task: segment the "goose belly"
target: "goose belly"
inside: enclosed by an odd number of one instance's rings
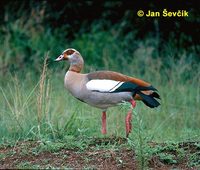
[[[106,93],[94,92],[90,92],[89,95],[85,96],[84,99],[80,99],[92,106],[103,109],[107,109],[109,107],[116,106],[118,104],[123,102],[124,101],[130,101],[132,98],[132,93],[128,92],[112,93]]]

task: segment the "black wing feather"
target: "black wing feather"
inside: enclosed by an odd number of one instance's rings
[[[131,82],[124,82],[123,84],[113,91],[111,92],[126,92],[141,91],[146,91],[150,90],[157,91],[157,89],[152,86],[146,86],[148,87],[140,86]]]
[[[136,93],[139,94],[141,96],[142,100],[145,104],[151,108],[153,108],[158,106],[161,104],[154,98],[160,99],[160,97],[158,93],[156,92],[154,92],[158,90],[152,86],[146,86],[148,87],[140,86],[131,82],[124,82],[123,84],[113,91],[112,92],[112,93],[123,92],[132,92],[134,96]],[[148,95],[145,94],[141,92],[143,91],[147,91],[150,90],[154,91],[152,94]]]
[[[152,108],[159,106],[161,104],[155,99],[153,99],[155,98],[150,95],[147,95],[141,92],[138,92],[138,94],[142,97],[142,101],[148,106]]]
[[[123,84],[113,91],[112,92],[112,93],[121,92],[132,92],[136,90],[139,86],[136,84],[129,82],[124,82]]]

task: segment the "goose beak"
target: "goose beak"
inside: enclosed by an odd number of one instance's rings
[[[60,61],[64,60],[64,55],[62,53],[59,57],[54,60],[55,61]]]

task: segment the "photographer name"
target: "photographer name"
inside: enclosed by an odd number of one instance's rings
[[[189,15],[187,10],[182,10],[172,11],[174,12],[170,11],[167,11],[167,9],[164,9],[162,12],[161,14],[161,12],[148,10],[148,13],[145,14],[147,18],[148,17],[188,17]]]

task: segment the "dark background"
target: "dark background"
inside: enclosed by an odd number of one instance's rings
[[[10,48],[13,57],[19,54],[12,47],[21,46],[19,51],[23,52],[24,56],[21,63],[14,65],[2,59],[1,63],[3,70],[16,70],[23,65],[22,63],[29,62],[36,60],[32,56],[37,50],[41,51],[40,56],[44,56],[45,51],[50,51],[51,54],[56,55],[66,47],[68,46],[73,46],[73,41],[86,34],[92,34],[95,38],[96,32],[110,32],[114,35],[115,41],[123,42],[118,45],[125,44],[120,48],[126,49],[125,56],[127,56],[138,48],[138,41],[142,41],[150,37],[156,40],[153,45],[155,48],[153,57],[165,57],[169,46],[173,49],[173,57],[179,59],[183,53],[192,53],[194,61],[198,63],[200,59],[199,55],[200,49],[199,43],[200,37],[200,23],[199,2],[194,0],[177,1],[163,1],[159,0],[149,1],[104,1],[96,0],[98,1],[63,0],[55,1],[51,0],[47,1],[29,0],[31,1],[23,0],[14,1],[0,0],[0,23],[1,27],[0,32],[1,41],[6,42],[5,37],[9,35],[12,39],[19,39]],[[50,35],[56,37],[57,47],[51,44],[41,49],[33,49],[33,45],[23,44],[38,35],[30,35],[34,32],[29,33],[25,33],[22,31],[23,27],[26,31],[35,28],[35,32],[39,32],[38,36],[43,36],[48,30]],[[140,9],[145,11],[149,10],[162,12],[164,8],[169,11],[186,10],[189,12],[189,17],[171,17],[165,18],[161,17],[157,18],[138,17],[136,12]],[[103,65],[101,61],[97,59],[97,66],[103,67]],[[30,22],[31,20],[32,22],[26,29],[26,23]],[[18,24],[18,20],[22,21],[21,28]],[[12,24],[16,24],[17,31],[14,29]],[[93,60],[89,60],[88,65],[94,62]],[[5,51],[5,45],[1,48]],[[2,58],[6,52],[2,52]],[[97,48],[102,48],[105,46],[101,46]],[[93,37],[91,41],[95,41]],[[62,45],[63,42],[67,45]],[[107,43],[105,39],[105,45]],[[82,50],[80,46],[78,48]],[[19,42],[21,40],[24,42]]]

